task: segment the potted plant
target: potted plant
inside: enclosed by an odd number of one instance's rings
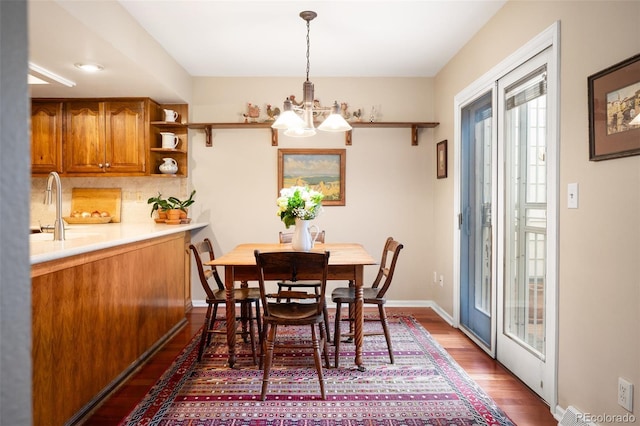
[[[190,195],[189,198],[183,201],[177,198],[172,196],[167,199],[171,209],[175,209],[180,211],[179,216],[180,219],[186,219],[187,215],[188,207],[194,203],[195,201],[193,198],[197,190],[193,190]]]
[[[167,212],[171,207],[169,201],[163,198],[159,191],[157,197],[152,197],[147,200],[148,204],[152,204],[152,209],[149,216],[153,217],[154,212],[158,211],[158,220],[164,221],[167,217]]]
[[[164,199],[159,191],[157,197],[152,197],[147,200],[148,204],[152,204],[151,217],[155,211],[158,211],[158,217],[157,222],[163,222],[175,224],[187,219],[187,215],[188,207],[195,202],[194,196],[197,191],[193,190],[190,195],[189,198],[183,201],[173,196]]]

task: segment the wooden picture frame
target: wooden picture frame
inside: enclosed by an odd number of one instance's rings
[[[322,206],[342,206],[346,205],[345,189],[346,149],[278,149],[278,197],[282,188],[294,186],[308,186],[323,193],[325,197],[322,202]]]
[[[589,125],[589,160],[596,161],[631,156],[640,154],[640,53],[588,77]]]
[[[447,178],[447,139],[437,143],[436,148],[436,161],[437,179]]]

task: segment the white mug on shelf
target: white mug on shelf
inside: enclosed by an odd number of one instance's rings
[[[176,111],[169,109],[164,109],[165,119],[166,122],[174,122],[176,121],[178,117],[178,113]]]
[[[165,149],[175,149],[177,146],[179,142],[179,138],[173,133],[169,132],[161,132],[162,140],[162,148]]]

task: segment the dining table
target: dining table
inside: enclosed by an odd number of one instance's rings
[[[355,364],[360,371],[365,371],[362,355],[364,317],[363,310],[363,286],[364,266],[377,263],[360,243],[316,243],[310,252],[329,252],[328,280],[347,280],[353,283],[355,290],[355,302],[353,307],[354,323]],[[233,368],[236,360],[235,345],[236,340],[234,286],[239,282],[258,281],[258,271],[254,251],[267,252],[295,251],[290,243],[244,243],[238,245],[233,249],[225,254],[204,264],[224,267],[226,298],[226,328],[228,351],[228,361],[229,367]],[[268,281],[277,280],[283,277],[264,276]]]

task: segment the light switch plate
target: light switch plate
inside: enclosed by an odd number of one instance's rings
[[[578,207],[578,183],[569,183],[568,185],[567,198],[567,205],[569,209],[577,209]]]

